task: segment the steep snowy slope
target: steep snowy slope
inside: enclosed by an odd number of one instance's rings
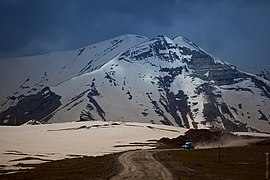
[[[133,46],[141,43],[147,40],[145,37],[133,35],[124,35],[113,39],[90,45],[73,51],[55,52],[43,55],[27,57],[3,59],[0,60],[0,80],[1,84],[0,93],[0,104],[1,102],[0,111],[7,109],[11,105],[15,105],[17,101],[28,95],[37,93],[46,86],[54,86],[72,78],[99,68],[118,54]]]
[[[117,53],[106,60],[106,64],[102,58],[102,66],[93,70],[78,73],[73,77],[59,84],[56,83],[34,95],[25,97],[15,106],[7,109],[1,113],[2,124],[14,123],[15,119],[10,116],[20,110],[20,123],[35,118],[47,122],[59,122],[85,120],[111,120],[145,122],[156,123],[191,128],[211,128],[226,129],[232,131],[253,131],[270,132],[270,82],[253,75],[238,71],[234,66],[213,57],[187,39],[182,37],[171,39],[165,36],[160,36],[150,40],[138,37],[134,42],[141,42],[125,48],[122,52]],[[43,114],[38,116],[30,115],[36,112],[37,107]],[[36,104],[31,108],[34,100]],[[44,104],[44,99],[48,99]]]

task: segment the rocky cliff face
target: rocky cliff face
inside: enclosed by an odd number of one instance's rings
[[[76,75],[67,74],[72,77],[58,83],[48,85],[54,99],[59,99],[59,103],[52,103],[50,110],[36,118],[50,122],[86,120],[104,120],[133,121],[159,123],[189,128],[205,128],[226,129],[230,131],[251,131],[270,132],[270,82],[259,78],[254,75],[238,71],[236,67],[212,56],[187,39],[182,37],[171,39],[162,35],[150,40],[140,36],[130,35],[120,39],[116,38],[112,41],[107,41],[104,46],[109,49],[106,55],[107,59],[103,56],[92,61],[88,57],[94,57],[89,48],[95,46],[100,49],[95,45],[80,49],[79,55],[84,57],[79,64],[84,66],[77,65],[80,70]],[[5,124],[4,119],[11,113],[10,109],[18,106],[22,102],[34,95],[23,94],[22,98],[17,100],[11,107],[3,107],[0,124]],[[93,62],[100,61],[104,62],[94,68]],[[134,42],[130,46],[120,46],[121,43],[130,44],[126,42]],[[117,49],[113,56],[109,54]],[[63,60],[64,66],[67,60]],[[102,54],[100,51],[95,54]]]
[[[253,68],[243,68],[243,71],[251,73],[256,75],[257,76],[269,81],[270,81],[270,68],[262,68],[257,67]]]

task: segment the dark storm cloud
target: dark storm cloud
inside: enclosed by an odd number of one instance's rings
[[[123,34],[130,33],[144,35],[151,38],[159,34],[164,34],[170,37],[181,35],[187,37],[209,52],[232,63],[240,66],[244,63],[246,65],[252,66],[256,63],[260,62],[262,66],[269,66],[270,58],[268,44],[270,41],[270,25],[269,21],[270,13],[270,1],[266,0],[259,0],[255,1],[251,0],[191,0],[187,1],[181,0],[116,0],[112,1],[108,0],[76,0],[0,0],[0,56],[28,55],[57,50],[72,49],[117,36]]]

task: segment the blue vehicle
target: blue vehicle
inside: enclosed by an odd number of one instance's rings
[[[188,141],[186,142],[185,143],[185,144],[181,146],[183,149],[188,150],[194,149],[194,145],[192,141]]]

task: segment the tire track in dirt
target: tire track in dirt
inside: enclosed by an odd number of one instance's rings
[[[131,151],[124,153],[120,156],[118,160],[122,164],[124,168],[123,169],[120,173],[110,179],[112,180],[131,179],[131,180],[142,179],[172,180],[174,178],[173,177],[172,173],[157,160],[153,157],[153,153],[149,151],[145,150],[142,150],[138,151]]]

